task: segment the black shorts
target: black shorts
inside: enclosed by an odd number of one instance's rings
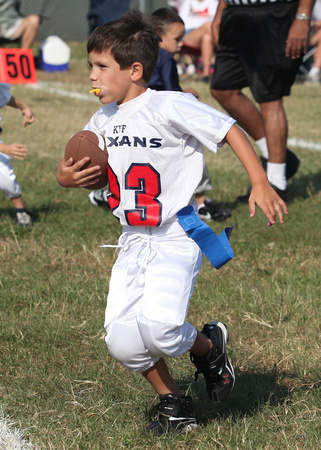
[[[211,83],[211,89],[220,90],[237,90],[249,86],[255,99],[259,103],[277,100],[290,93],[291,87],[295,80],[302,58],[294,59],[285,56],[286,42],[289,30],[294,20],[297,11],[298,3],[294,2],[270,3],[261,5],[239,6],[228,6],[223,12],[220,31],[219,46],[217,50],[213,77]]]

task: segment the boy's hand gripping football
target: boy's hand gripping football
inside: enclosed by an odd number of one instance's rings
[[[96,166],[85,169],[82,169],[83,165],[84,167],[90,159],[89,157],[86,157],[75,163],[73,162],[73,158],[69,158],[66,162],[64,157],[59,164],[56,178],[59,184],[64,187],[71,188],[78,188],[89,187],[94,184],[99,180],[98,178],[101,173],[100,166]]]

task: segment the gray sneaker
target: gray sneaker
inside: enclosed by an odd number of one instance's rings
[[[25,227],[32,226],[33,224],[32,218],[31,217],[31,213],[24,209],[16,209],[15,223],[19,224],[20,226]]]

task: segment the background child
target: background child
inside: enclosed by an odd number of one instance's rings
[[[287,210],[286,205],[271,187],[256,155],[247,138],[231,118],[198,101],[195,97],[178,92],[158,92],[146,88],[157,60],[160,37],[159,30],[147,22],[138,11],[133,11],[119,19],[97,28],[90,37],[87,45],[92,89],[99,89],[99,97],[104,106],[92,116],[85,129],[99,131],[106,139],[109,156],[109,205],[124,229],[119,241],[120,252],[111,274],[105,319],[106,341],[110,354],[130,371],[140,372],[160,396],[160,404],[154,409],[153,420],[146,431],[160,434],[167,431],[188,432],[197,426],[191,397],[185,397],[170,374],[164,358],[178,356],[189,351],[198,373],[203,373],[209,397],[216,402],[224,401],[230,394],[234,385],[234,372],[226,351],[228,336],[226,326],[216,320],[205,325],[201,332],[186,321],[189,301],[202,263],[203,253],[198,245],[183,228],[178,218],[181,212],[191,205],[187,222],[196,221],[194,192],[201,178],[203,169],[203,145],[215,152],[225,141],[231,146],[247,171],[252,185],[250,201],[250,215],[254,218],[256,203],[263,211],[272,226],[278,213],[281,224]],[[63,187],[90,187],[101,173],[99,166],[81,170],[90,158],[86,157],[77,162],[62,159],[58,167],[57,180]]]
[[[151,22],[162,29],[161,35],[162,39],[159,50],[159,56],[150,81],[149,80],[148,87],[152,89],[164,91],[164,90],[173,91],[183,91],[179,83],[179,78],[177,68],[177,64],[173,56],[181,50],[183,42],[183,38],[185,31],[184,23],[180,16],[173,10],[169,8],[160,8],[153,12],[151,16]],[[184,92],[191,93],[198,99],[198,93],[194,88],[191,87],[184,89]]]
[[[173,55],[180,51],[182,47],[185,30],[184,22],[181,18],[173,9],[167,8],[160,8],[153,12],[151,16],[151,20],[154,25],[162,28],[162,40],[160,44],[158,60],[149,83],[147,87],[160,91],[183,91],[179,83],[179,79],[176,62]],[[212,190],[211,180],[206,162],[204,157],[203,164],[203,176],[195,192],[195,196],[200,217],[204,220],[210,220],[221,221],[225,220],[231,216],[230,210],[221,204],[215,203],[206,197],[206,193]],[[193,88],[190,87],[183,90],[186,93],[191,93],[198,99],[198,92]]]
[[[9,162],[13,158],[20,160],[23,160],[27,153],[27,149],[25,145],[16,143],[8,145],[3,143],[0,139],[0,190],[11,200],[16,211],[15,222],[22,226],[31,226],[32,222],[31,213],[26,210],[21,194],[21,189],[16,179],[13,168]],[[6,105],[19,109],[20,109],[23,117],[23,125],[26,126],[34,122],[34,115],[27,103],[10,95],[10,85],[5,83],[0,83],[0,108],[2,108]]]

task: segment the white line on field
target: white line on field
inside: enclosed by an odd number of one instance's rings
[[[321,151],[321,143],[317,143],[310,141],[305,141],[304,139],[294,138],[289,138],[287,142],[288,145],[291,146],[305,148],[312,150]]]
[[[61,83],[39,82],[35,84],[26,85],[37,90],[44,90],[50,93],[56,94],[61,96],[66,97],[72,98],[78,100],[94,102],[99,103],[97,98],[91,95],[88,95],[60,88],[58,86],[63,84]],[[317,151],[321,151],[321,143],[316,143],[311,141],[307,141],[303,139],[293,137],[288,139],[287,144],[290,146],[304,148]]]
[[[92,95],[88,95],[69,90],[60,88],[59,87],[55,87],[55,83],[39,82],[35,84],[26,85],[34,89],[38,90],[42,90],[65,97],[73,98],[78,100],[89,101],[99,103],[97,98]],[[62,85],[61,84],[61,83],[57,83],[56,86]]]
[[[19,430],[15,427],[14,428],[15,423],[10,420],[9,418],[4,416],[3,410],[0,405],[0,449],[11,450],[35,450],[38,448],[30,442],[25,439],[24,433]]]

